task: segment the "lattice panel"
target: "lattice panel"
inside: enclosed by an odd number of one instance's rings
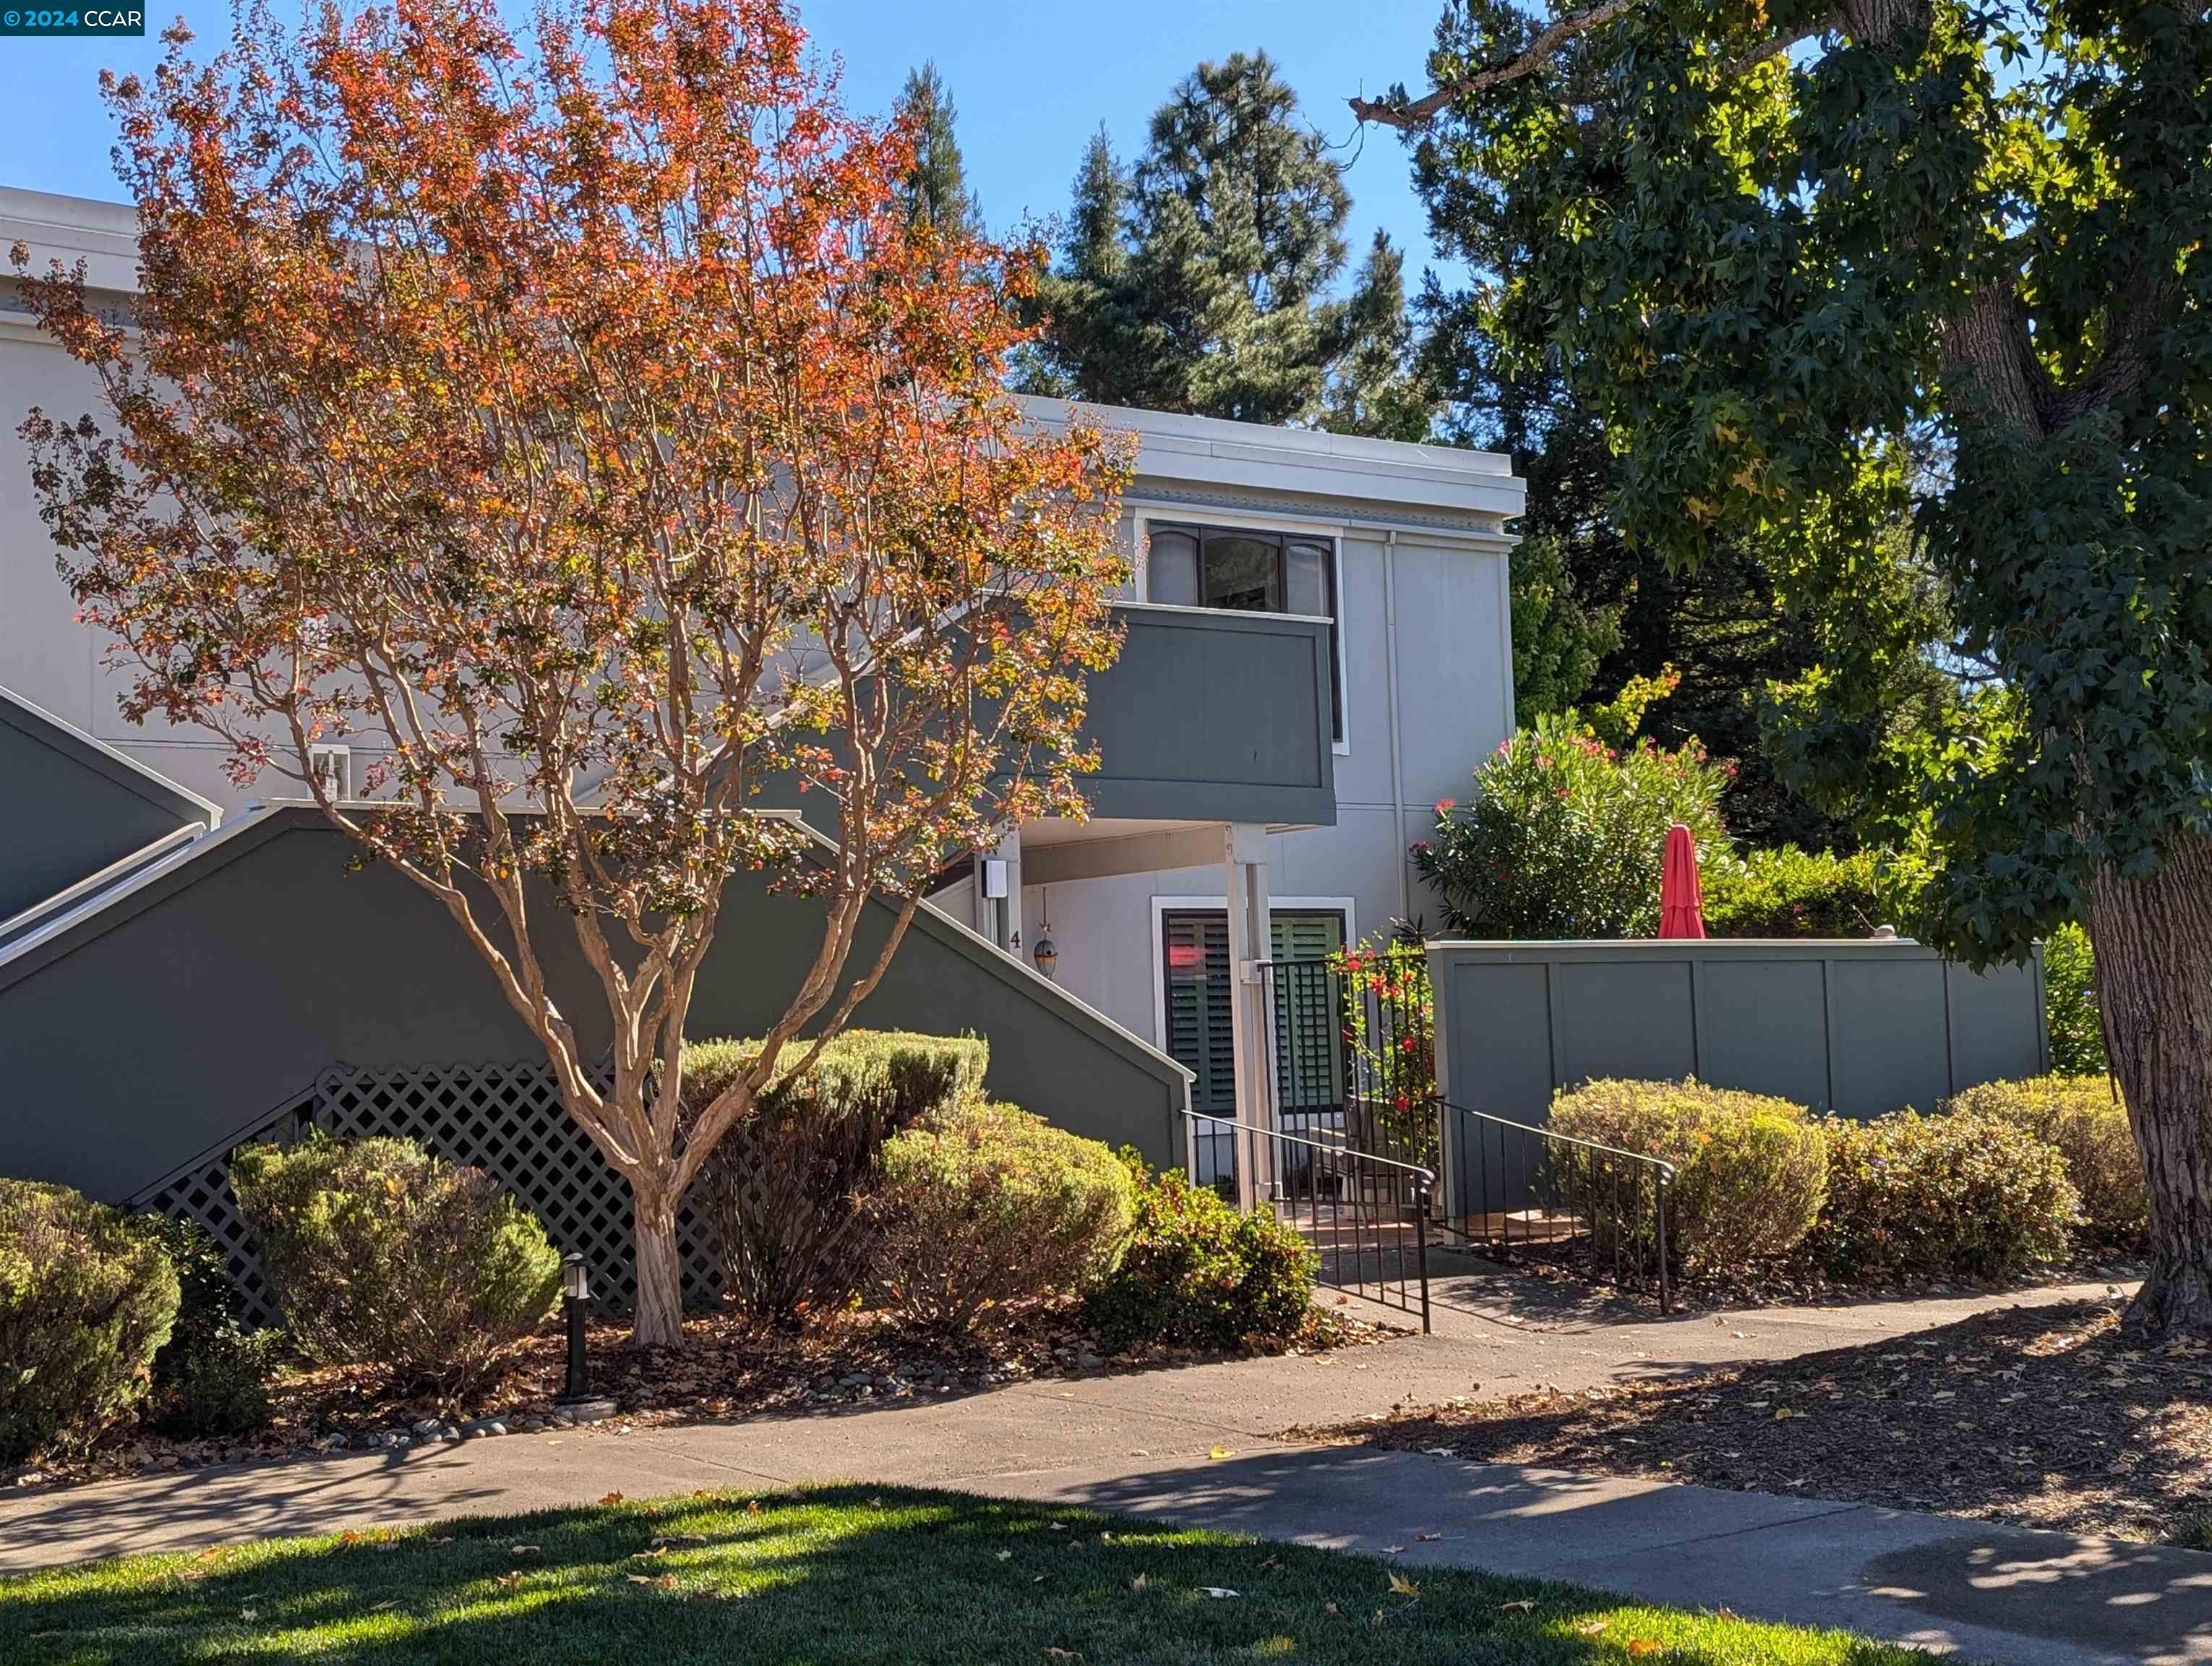
[[[557,1249],[586,1256],[599,1301],[607,1307],[627,1308],[635,1294],[629,1189],[566,1112],[548,1065],[524,1062],[404,1070],[330,1070],[319,1081],[315,1094],[240,1140],[239,1145],[295,1140],[310,1123],[343,1137],[388,1136],[412,1139],[447,1160],[484,1169],[541,1221]],[[234,1197],[229,1152],[175,1177],[137,1200],[139,1207],[200,1222],[223,1250],[251,1324],[277,1323],[257,1243]],[[685,1300],[698,1305],[713,1301],[723,1286],[720,1259],[712,1230],[687,1207],[678,1221]]]
[[[512,1063],[407,1070],[328,1071],[319,1083],[313,1113],[315,1124],[341,1135],[390,1135],[413,1139],[448,1160],[486,1170],[539,1219],[559,1250],[585,1255],[596,1287],[609,1305],[628,1306],[635,1292],[630,1189],[567,1113],[549,1065]],[[721,1264],[711,1231],[687,1207],[678,1221],[685,1299],[696,1304],[711,1301],[722,1286]]]
[[[216,1158],[182,1173],[137,1201],[137,1205],[173,1219],[191,1219],[205,1228],[225,1255],[231,1279],[241,1295],[246,1322],[257,1327],[277,1323],[279,1316],[270,1301],[258,1243],[238,1207],[231,1186],[230,1158],[236,1146]],[[288,1142],[298,1135],[311,1101],[287,1110],[239,1142],[240,1146],[270,1140]]]

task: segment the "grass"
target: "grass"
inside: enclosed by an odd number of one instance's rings
[[[661,1663],[1400,1661],[1476,1660],[1495,1666],[1590,1666],[1626,1661],[1712,1666],[1910,1666],[1922,1657],[1863,1639],[1638,1605],[1573,1588],[1424,1567],[957,1495],[846,1487],[758,1496],[714,1493],[556,1512],[125,1560],[0,1580],[0,1660],[16,1666],[312,1660],[398,1666],[514,1662],[657,1666]]]

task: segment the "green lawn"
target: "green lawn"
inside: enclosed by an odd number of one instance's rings
[[[1913,1666],[1924,1657],[1846,1637],[1635,1606],[1568,1587],[1509,1581],[1005,1503],[903,1490],[842,1487],[751,1497],[718,1493],[559,1512],[126,1560],[0,1581],[0,1660],[15,1666],[312,1660],[344,1663],[638,1666],[683,1662],[1469,1662],[1552,1666],[1627,1661],[1754,1666]]]

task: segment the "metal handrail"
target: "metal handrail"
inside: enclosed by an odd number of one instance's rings
[[[1662,1315],[1671,1313],[1672,1285],[1668,1237],[1667,1193],[1678,1171],[1672,1163],[1650,1154],[1620,1148],[1459,1105],[1438,1095],[1428,1102],[1437,1109],[1440,1131],[1445,1122],[1443,1112],[1532,1138],[1547,1146],[1563,1146],[1590,1156],[1594,1178],[1595,1159],[1601,1158],[1626,1164],[1631,1174],[1648,1170],[1652,1179],[1653,1269]],[[1620,1274],[1623,1215],[1618,1177],[1613,1185],[1613,1259],[1616,1282]],[[1632,1183],[1629,1201],[1640,1229],[1643,1216],[1640,1183]],[[1503,1239],[1510,1255],[1511,1242],[1510,1215]],[[1478,1134],[1478,1149],[1486,1152],[1487,1141]],[[1593,1221],[1591,1241],[1594,1248],[1600,1240]],[[1503,1159],[1505,1133],[1500,1132],[1500,1155]],[[1472,1213],[1462,1207],[1462,1219],[1472,1220]],[[1447,1198],[1446,1225],[1449,1231],[1449,1207]]]
[[[1181,1114],[1187,1121],[1212,1123],[1224,1128],[1236,1128],[1289,1145],[1303,1146],[1334,1155],[1351,1154],[1363,1161],[1416,1176],[1419,1183],[1433,1187],[1437,1177],[1434,1171],[1421,1165],[1370,1153],[1347,1144],[1334,1145],[1231,1118],[1222,1117],[1185,1109]]]
[[[1365,1152],[1340,1135],[1334,1142],[1311,1139],[1237,1119],[1194,1111],[1186,1107],[1181,1113],[1187,1124],[1185,1144],[1188,1174],[1195,1183],[1199,1123],[1273,1142],[1283,1148],[1303,1148],[1341,1168],[1370,1165],[1385,1184],[1402,1185],[1412,1194],[1411,1227],[1421,1330],[1428,1334],[1431,1324],[1427,1247],[1428,1219],[1437,1175],[1425,1166]],[[1371,1214],[1376,1274],[1372,1300],[1413,1311],[1403,1262],[1407,1221],[1392,1220],[1389,1230],[1399,1235],[1393,1252],[1399,1257],[1395,1280],[1386,1271],[1382,1211],[1379,1206],[1369,1209],[1355,1200],[1351,1211],[1355,1231]],[[1352,1255],[1352,1276],[1346,1278],[1342,1245],[1319,1263],[1321,1282],[1367,1297],[1369,1282],[1364,1271],[1366,1252],[1355,1239]],[[1322,1230],[1322,1201],[1317,1182],[1320,1162],[1309,1160],[1306,1207],[1316,1234]],[[1295,1183],[1288,1196],[1272,1186],[1267,1201],[1279,1211],[1287,1203],[1294,1222],[1300,1207]],[[1340,1229],[1341,1194],[1330,1198],[1329,1231]]]
[[[1552,1140],[1649,1165],[1663,1171],[1664,1177],[1671,1181],[1678,1173],[1674,1165],[1662,1158],[1559,1133],[1543,1126],[1528,1124],[1461,1105],[1438,1096],[1432,1096],[1431,1103],[1443,1109]]]
[[[175,829],[61,890],[28,906],[0,923],[0,944],[23,933],[46,918],[59,915],[73,905],[192,842],[209,832],[208,823],[197,820]]]

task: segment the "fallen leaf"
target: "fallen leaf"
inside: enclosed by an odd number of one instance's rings
[[[1437,1457],[1449,1458],[1456,1456],[1455,1449],[1442,1446],[1425,1449],[1425,1455]]]
[[[450,1545],[455,1541],[453,1536],[449,1535],[433,1538],[427,1541],[433,1547]]]
[[[1419,1596],[1419,1586],[1401,1573],[1393,1571],[1389,1576],[1389,1590],[1394,1594],[1413,1597]]]
[[[1064,1523],[1058,1521],[1052,1521],[1048,1523],[1048,1530],[1055,1532],[1064,1532],[1067,1530]]]
[[[542,1554],[541,1547],[533,1543],[519,1543],[510,1546],[510,1553],[514,1555],[538,1554]]]
[[[1580,1634],[1592,1637],[1602,1634],[1609,1627],[1609,1620],[1601,1618],[1585,1620],[1576,1622],[1573,1629]]]
[[[1148,1578],[1146,1575],[1140,1572],[1131,1580],[1130,1588],[1133,1591],[1141,1592],[1148,1588]]]
[[[1324,1612],[1330,1615],[1337,1615],[1340,1611],[1337,1604],[1333,1601],[1328,1601],[1324,1603]]]
[[[242,1608],[240,1611],[240,1618],[243,1621],[251,1622],[258,1620],[258,1610],[251,1608]]]
[[[1407,1547],[1401,1544],[1387,1545],[1382,1547],[1382,1553],[1386,1554],[1401,1554]]]
[[[748,1514],[757,1515],[762,1513],[762,1507],[758,1499],[754,1499],[748,1501],[746,1508]]]
[[[996,1553],[996,1559],[1002,1561],[1011,1559],[1013,1554],[1011,1549],[1002,1549]]]
[[[1649,1639],[1632,1639],[1626,1645],[1626,1651],[1632,1656],[1641,1656],[1657,1653],[1662,1645]]]
[[[1231,1588],[1204,1586],[1200,1588],[1207,1597],[1217,1599],[1236,1598],[1241,1596],[1241,1592]]]
[[[1443,1535],[1437,1532],[1417,1532],[1414,1536],[1415,1541],[1435,1541],[1440,1540]]]
[[[369,1611],[373,1613],[387,1611],[398,1607],[398,1599],[391,1599],[373,1605]]]
[[[615,1506],[625,1502],[625,1495],[618,1491],[611,1491],[601,1497],[599,1502],[601,1506],[607,1507]]]
[[[1049,1657],[1075,1660],[1080,1660],[1083,1657],[1078,1652],[1053,1645],[1048,1645],[1044,1652]]]
[[[1232,1457],[1236,1455],[1234,1450],[1218,1445],[1211,1448],[1208,1455],[1211,1459],[1218,1460]]]
[[[1532,1612],[1535,1605],[1534,1599],[1517,1599],[1502,1602],[1499,1606],[1501,1611]]]
[[[1777,1408],[1773,1414],[1773,1420],[1785,1420],[1804,1417],[1806,1414],[1788,1406]]]

